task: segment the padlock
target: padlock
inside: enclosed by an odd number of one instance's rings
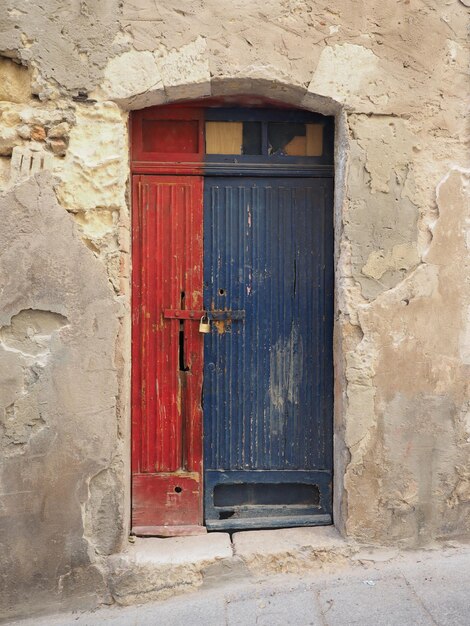
[[[210,333],[210,321],[207,314],[204,314],[201,318],[199,326],[199,332],[205,334]]]

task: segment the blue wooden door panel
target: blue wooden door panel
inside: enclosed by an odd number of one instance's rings
[[[205,178],[204,205],[204,306],[209,310],[245,311],[244,319],[213,323],[211,333],[205,337],[204,404],[204,462],[206,474],[206,522],[209,527],[239,527],[258,517],[263,519],[262,525],[290,525],[285,515],[313,521],[315,515],[324,522],[331,510],[332,424],[332,179],[270,178]],[[268,485],[290,484],[301,493],[309,493],[302,484],[319,485],[320,501],[303,502],[305,516],[297,506],[296,515],[275,496],[271,505],[257,503],[270,501],[266,495],[261,498],[263,480]],[[244,492],[253,501],[232,506],[233,518],[220,520],[220,512],[214,502],[214,488],[229,481],[252,483],[248,492],[239,487],[237,498]],[[279,524],[280,511],[284,520]]]

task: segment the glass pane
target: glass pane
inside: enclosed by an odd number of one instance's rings
[[[261,155],[262,147],[261,122],[243,122],[243,144],[242,153],[245,155]]]
[[[268,154],[280,156],[305,156],[306,150],[306,131],[304,123],[268,123]]]
[[[322,156],[323,150],[323,124],[307,124],[307,129],[306,152],[306,156]]]
[[[243,122],[206,122],[206,154],[217,154],[238,155],[242,154],[243,132]]]
[[[142,133],[143,149],[147,152],[170,153],[197,153],[199,145],[198,138],[198,121],[164,120],[144,120],[142,126]]]
[[[268,154],[280,156],[321,156],[322,152],[322,141],[323,127],[319,124],[315,124],[293,123],[288,122],[284,123],[268,123]]]

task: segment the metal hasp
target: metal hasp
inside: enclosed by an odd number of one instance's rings
[[[198,321],[202,316],[207,316],[209,320],[219,321],[228,320],[243,320],[245,317],[245,311],[219,310],[211,310],[207,311],[203,310],[184,310],[164,309],[163,313],[164,319],[193,319]]]

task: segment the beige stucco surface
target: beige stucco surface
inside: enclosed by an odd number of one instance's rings
[[[37,4],[21,0],[5,0],[0,22],[0,309],[0,594],[3,613],[12,615],[53,606],[87,606],[109,599],[109,557],[126,546],[129,514],[129,281],[128,110],[182,99],[251,93],[337,116],[335,216],[336,242],[335,421],[335,523],[346,540],[413,546],[470,535],[470,319],[468,122],[464,116],[468,93],[467,7],[460,1],[317,0],[159,2],[151,0],[47,1]]]

